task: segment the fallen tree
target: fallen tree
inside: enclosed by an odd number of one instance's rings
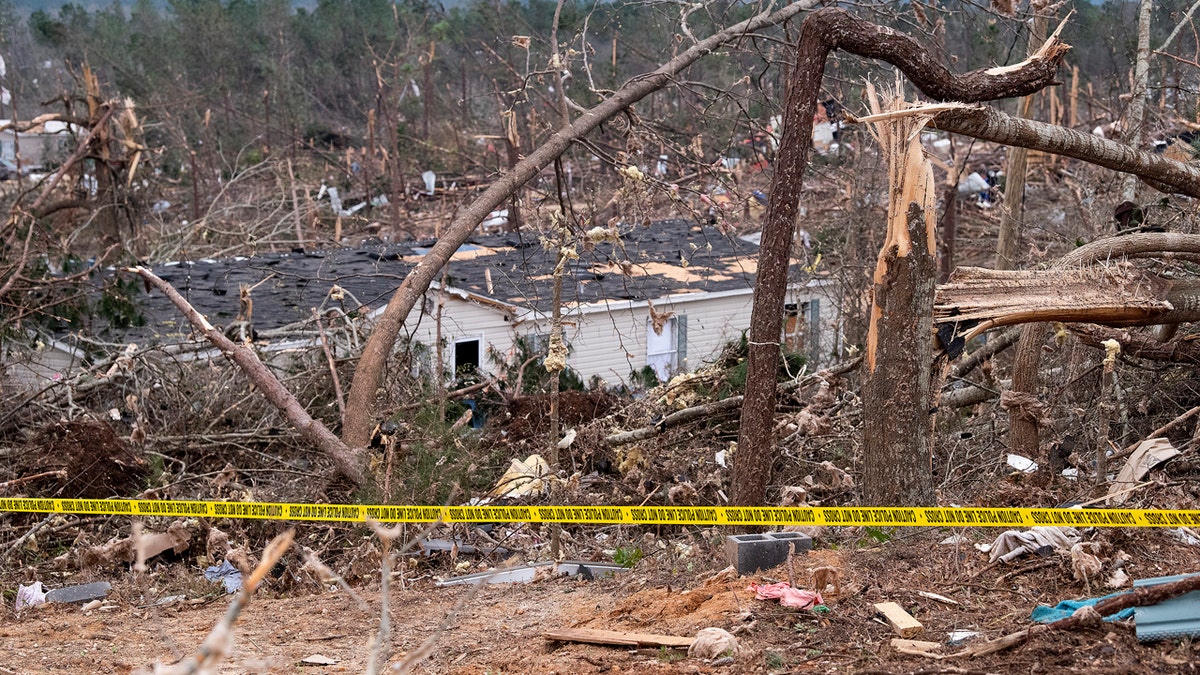
[[[548,141],[517,163],[470,204],[458,212],[437,242],[406,277],[378,319],[356,367],[348,396],[342,439],[347,446],[356,447],[365,445],[376,421],[378,390],[381,384],[386,362],[408,315],[454,252],[461,246],[485,217],[580,139],[636,102],[671,83],[673,78],[693,63],[726,44],[787,21],[817,4],[816,0],[801,0],[776,11],[763,13],[720,31],[696,43],[652,72],[634,78],[600,104],[582,113],[569,125],[553,134]]]

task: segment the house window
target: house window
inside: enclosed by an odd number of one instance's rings
[[[819,325],[820,311],[818,299],[797,303],[785,304],[784,323],[782,339],[782,346],[785,352],[804,354],[815,360],[819,350]]]
[[[478,337],[460,340],[456,340],[454,344],[454,371],[456,375],[460,375],[464,367],[473,367],[475,371],[479,371],[481,366],[482,344],[482,339]]]
[[[661,382],[667,382],[673,373],[685,369],[686,359],[686,332],[687,325],[686,316],[675,316],[666,320],[661,326],[661,331],[656,331],[652,318],[647,320],[647,365],[652,368]]]

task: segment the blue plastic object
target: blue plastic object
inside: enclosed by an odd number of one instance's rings
[[[1031,617],[1033,621],[1046,624],[1069,617],[1081,607],[1094,605],[1101,601],[1121,595],[1126,593],[1117,593],[1111,595],[1083,600],[1066,600],[1053,607],[1042,605],[1037,606],[1032,612]],[[1127,619],[1134,615],[1134,608],[1127,608],[1115,614],[1105,617],[1103,621],[1113,621]]]

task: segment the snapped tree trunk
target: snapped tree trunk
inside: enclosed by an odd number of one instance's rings
[[[863,503],[872,505],[927,504],[934,500],[930,446],[933,348],[932,315],[936,279],[935,192],[933,169],[920,143],[919,133],[929,116],[894,116],[872,124],[872,131],[888,162],[889,194],[887,236],[876,265],[864,363],[866,379],[863,386],[864,422],[862,486]],[[867,89],[874,112],[879,113],[872,86]],[[890,111],[901,111],[904,102],[897,96]]]
[[[911,38],[870,23],[838,8],[825,8],[811,13],[802,24],[784,108],[783,135],[770,193],[771,197],[762,236],[749,337],[748,373],[737,450],[735,454],[731,503],[738,505],[760,504],[764,502],[774,459],[773,418],[777,399],[775,388],[792,238],[805,165],[811,144],[812,121],[824,67],[829,53],[837,48],[861,56],[880,59],[898,67],[923,93],[936,100],[975,102],[1031,94],[1052,83],[1058,66],[1069,47],[1052,38],[1030,59],[1016,66],[982,69],[955,76],[933,54]],[[887,336],[910,345],[929,338],[929,334]],[[877,412],[868,408],[863,414],[868,418]]]

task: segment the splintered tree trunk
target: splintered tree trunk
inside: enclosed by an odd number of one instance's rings
[[[906,116],[887,119],[873,124],[873,131],[888,161],[890,195],[887,236],[874,273],[873,298],[864,363],[866,378],[863,389],[864,423],[864,453],[862,483],[863,503],[877,505],[914,505],[934,502],[930,446],[933,347],[932,316],[936,283],[935,202],[933,170],[919,142],[919,131],[928,117]],[[891,109],[897,110],[903,103],[897,98]],[[879,109],[868,86],[876,114]]]
[[[915,505],[932,503],[934,499],[930,443],[933,351],[932,318],[936,268],[935,256],[919,241],[906,255],[901,255],[899,247],[893,244],[882,252],[877,272],[866,359],[867,377],[863,387],[863,408],[872,412],[864,417],[864,457],[862,479],[863,503],[869,505]],[[889,222],[889,228],[903,228],[910,237],[917,238],[924,234],[931,214],[915,202],[910,202],[908,212]]]

